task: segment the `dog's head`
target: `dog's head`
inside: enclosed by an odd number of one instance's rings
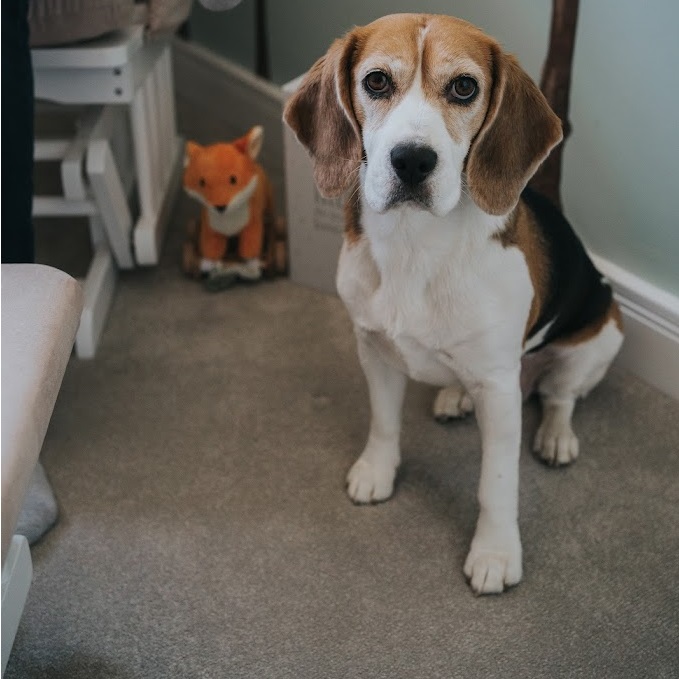
[[[444,16],[405,14],[384,17],[365,27],[358,27],[332,45],[327,54],[313,66],[285,108],[284,118],[313,158],[316,183],[323,194],[329,197],[340,195],[359,173],[364,197],[370,207],[381,213],[408,203],[444,217],[457,205],[464,190],[484,212],[495,215],[507,214],[516,204],[522,190],[543,159],[562,138],[561,124],[539,90],[511,55],[504,54],[498,43],[467,22]]]

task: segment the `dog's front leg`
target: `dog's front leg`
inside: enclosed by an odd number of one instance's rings
[[[379,502],[388,499],[392,494],[396,471],[400,461],[400,434],[402,405],[408,377],[384,360],[363,331],[357,330],[358,355],[368,384],[371,413],[371,419],[368,440],[363,452],[351,468],[347,476],[347,488],[350,498],[357,503]]]
[[[522,575],[522,557],[518,521],[518,472],[521,430],[521,394],[518,369],[516,375],[500,381],[485,383],[473,393],[482,442],[482,460],[478,498],[480,509],[476,530],[464,568],[465,575],[469,578],[472,589],[478,594],[501,593],[504,588],[518,583]]]

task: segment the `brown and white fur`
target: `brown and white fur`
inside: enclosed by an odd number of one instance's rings
[[[521,581],[522,553],[518,524],[518,477],[522,396],[537,390],[543,402],[542,419],[534,449],[550,464],[566,464],[578,457],[579,445],[570,423],[575,402],[599,382],[622,343],[620,315],[608,289],[560,212],[523,190],[536,169],[562,137],[561,124],[534,83],[497,42],[463,20],[433,15],[392,15],[349,32],[314,65],[286,107],[284,118],[312,157],[317,185],[325,196],[336,196],[348,189],[347,223],[336,286],[354,322],[359,357],[369,388],[371,423],[366,447],[347,475],[348,494],[357,504],[386,500],[392,493],[400,455],[401,408],[408,377],[441,387],[433,408],[437,418],[454,417],[475,410],[483,441],[479,496],[480,514],[464,569],[475,593],[496,593]]]

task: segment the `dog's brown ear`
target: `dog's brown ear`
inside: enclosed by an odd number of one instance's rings
[[[340,194],[348,185],[360,163],[361,153],[360,130],[353,111],[351,96],[351,70],[357,39],[355,34],[351,33],[344,38],[335,41],[325,56],[318,60],[304,78],[299,88],[287,103],[284,112],[284,120],[309,152],[313,162],[315,179],[320,192],[327,197],[334,197]]]
[[[498,46],[493,46],[493,68],[494,72],[492,92],[485,120],[470,148],[466,163],[467,183],[473,198],[479,207],[489,214],[500,215],[508,213],[516,204],[527,183],[554,146],[562,140],[561,121],[551,109],[543,95],[533,81],[522,69],[514,57],[503,53]]]

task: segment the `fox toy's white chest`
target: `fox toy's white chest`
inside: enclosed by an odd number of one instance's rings
[[[506,249],[483,231],[491,228],[455,232],[454,226],[413,211],[412,218],[394,226],[392,217],[373,215],[370,230],[357,242],[345,242],[340,257],[337,280],[338,291],[348,310],[357,332],[371,342],[386,360],[413,379],[438,386],[450,385],[456,378],[468,383],[492,377],[494,372],[514,369],[520,360],[523,334],[533,292],[524,257],[517,248]]]

